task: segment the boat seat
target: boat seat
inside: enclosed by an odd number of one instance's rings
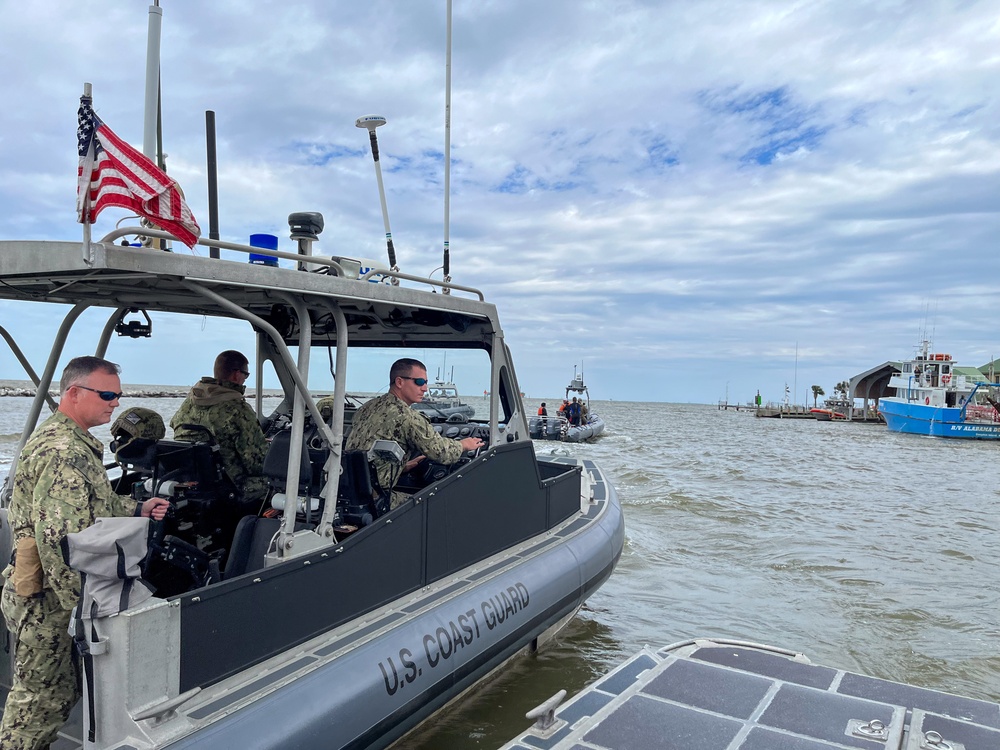
[[[204,493],[214,493],[217,497],[237,496],[235,485],[224,468],[218,446],[213,440],[208,442],[194,442],[160,439],[135,438],[119,449],[113,444],[111,449],[116,450],[115,456],[123,469],[123,477],[152,476],[157,483],[167,480],[198,483]]]
[[[177,479],[181,481],[197,481],[213,486],[218,482],[219,472],[223,470],[218,446],[213,442],[195,442],[160,440],[156,444],[156,469],[160,479]]]
[[[353,450],[344,452],[342,456],[342,470],[338,487],[338,509],[347,523],[363,526],[371,523],[371,521],[388,512],[389,508],[388,496],[374,499],[374,486],[372,476],[372,470],[367,451]]]
[[[291,430],[283,430],[274,436],[265,457],[262,472],[274,489],[280,492],[285,490],[291,442]],[[308,445],[304,441],[300,460],[299,481],[299,490],[310,493],[313,488],[313,472]]]
[[[236,577],[252,571],[263,569],[264,561],[270,542],[280,528],[281,520],[277,518],[263,518],[255,516],[245,516],[238,523],[222,575],[224,580]]]
[[[338,496],[359,504],[367,504],[371,499],[373,492],[370,463],[366,451],[356,450],[343,452],[342,461],[343,470],[339,481]]]

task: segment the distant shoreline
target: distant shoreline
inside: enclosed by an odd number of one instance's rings
[[[190,390],[190,386],[154,385],[136,385],[132,386],[124,385],[123,390],[123,398],[127,399],[150,398],[175,398],[182,399],[188,397]],[[0,397],[21,397],[34,398],[37,390],[29,381],[20,381],[0,380]],[[282,398],[285,394],[279,389],[265,388],[262,395],[266,398]],[[378,394],[363,392],[350,393],[354,397],[368,397]],[[60,395],[59,391],[50,389],[48,394],[57,401]],[[250,399],[255,393],[252,389],[248,389],[246,395]],[[318,398],[328,394],[322,393],[313,393],[314,398]]]
[[[187,396],[189,388],[175,390],[123,390],[123,397],[128,398],[182,398]],[[36,388],[8,387],[0,387],[0,397],[34,397],[36,394]],[[49,395],[54,398],[58,398],[60,394],[58,390],[50,390]]]

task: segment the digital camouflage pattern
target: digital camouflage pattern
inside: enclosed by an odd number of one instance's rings
[[[57,411],[35,430],[21,454],[15,474],[9,515],[14,541],[30,537],[36,540],[43,573],[42,594],[26,598],[15,594],[10,566],[3,572],[6,579],[0,603],[9,631],[16,637],[15,681],[6,703],[0,731],[0,747],[9,750],[44,747],[54,740],[79,695],[71,653],[71,639],[68,632],[71,611],[80,596],[80,576],[64,562],[60,544],[65,535],[84,530],[98,517],[132,515],[137,508],[134,500],[114,494],[103,465],[103,444],[65,415]]]
[[[351,431],[345,449],[369,451],[376,439],[396,441],[406,453],[403,463],[417,456],[424,455],[437,462],[446,465],[453,464],[461,458],[463,450],[459,441],[445,438],[437,433],[427,418],[420,412],[411,408],[391,392],[369,400],[359,408],[353,419]],[[401,467],[376,457],[373,461],[380,486],[385,490],[391,490],[401,473]]]
[[[198,443],[208,438],[203,430],[183,428],[185,424],[198,425],[207,429],[218,443],[223,464],[229,476],[241,491],[245,500],[262,499],[267,493],[267,484],[262,474],[263,464],[268,445],[254,411],[243,397],[244,388],[228,381],[219,382],[215,378],[205,377],[193,386],[189,394],[169,423],[174,431],[174,439]]]

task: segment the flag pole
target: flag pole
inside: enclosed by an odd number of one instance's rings
[[[144,112],[143,153],[156,164],[156,136],[159,89],[159,74],[160,36],[162,21],[162,9],[158,5],[159,0],[153,0],[156,4],[149,6]]]
[[[160,58],[160,44],[162,20],[162,10],[159,6],[159,0],[154,0],[154,4],[149,6],[148,15],[147,58],[146,62],[143,140],[143,152],[154,164],[158,164],[157,151],[157,133],[159,104]],[[150,247],[157,249],[166,249],[162,240],[152,240],[146,239]]]
[[[88,187],[83,198],[83,235],[82,254],[84,262],[89,264],[92,262],[91,251],[91,233],[90,210],[90,200],[89,179],[88,182]],[[92,84],[86,81],[84,84],[83,96],[88,99],[92,99]]]

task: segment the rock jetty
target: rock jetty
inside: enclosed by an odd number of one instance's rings
[[[164,390],[126,389],[122,392],[126,398],[185,398],[188,392],[187,388],[179,388],[175,390]],[[0,397],[10,396],[15,397],[34,397],[37,389],[25,387],[9,387],[0,386]],[[60,395],[58,390],[50,390],[48,395],[57,399]]]

